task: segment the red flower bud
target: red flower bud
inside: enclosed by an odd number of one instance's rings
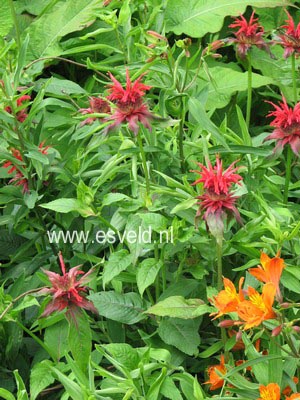
[[[283,325],[280,325],[276,327],[272,330],[272,336],[274,337],[278,336],[281,332],[283,327],[281,326]]]

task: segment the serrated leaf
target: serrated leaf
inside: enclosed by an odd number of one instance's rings
[[[228,15],[232,16],[241,14],[245,11],[246,7],[250,5],[254,7],[266,7],[287,6],[290,2],[283,0],[217,0],[213,1],[203,0],[191,0],[187,2],[182,2],[182,0],[173,0],[168,2],[165,15],[167,32],[172,31],[178,35],[184,33],[192,37],[202,37],[209,32],[213,33],[219,31],[223,24],[224,17]]]
[[[111,354],[114,359],[118,361],[119,365],[120,364],[128,370],[133,370],[137,368],[140,360],[137,350],[128,344],[126,343],[113,343],[109,344],[100,346],[105,349],[109,354]]]
[[[142,296],[146,288],[150,286],[155,280],[158,273],[159,273],[160,269],[162,266],[162,262],[158,261],[153,258],[148,258],[150,259],[143,260],[137,268],[137,272],[136,276],[137,284],[139,292]]]
[[[59,56],[63,51],[59,43],[60,39],[69,33],[83,29],[85,27],[95,20],[96,13],[103,8],[103,4],[97,0],[62,0],[53,3],[43,14],[30,25],[26,32],[29,33],[30,39],[27,56],[27,62],[46,56]]]
[[[92,334],[89,322],[85,313],[81,311],[76,311],[74,321],[70,320],[68,336],[68,344],[70,348],[73,357],[77,365],[84,371],[86,370],[91,352],[92,344]]]
[[[161,320],[158,330],[158,333],[162,340],[169,345],[174,346],[181,351],[189,355],[192,355],[196,353],[200,342],[200,337],[198,331],[199,326],[199,322],[192,320],[185,321],[175,318]]]
[[[112,253],[108,260],[105,264],[102,278],[103,282],[103,286],[104,286],[123,271],[132,263],[132,257],[128,252],[127,250],[122,249],[122,250]]]
[[[30,390],[31,400],[35,400],[41,391],[46,388],[50,385],[55,381],[55,378],[49,372],[49,365],[51,365],[49,361],[45,360],[40,363],[35,364],[32,369],[31,371],[30,378]]]
[[[129,324],[134,324],[145,318],[145,315],[143,315],[144,309],[142,300],[138,294],[132,292],[124,294],[119,293],[112,291],[103,292],[92,294],[88,297],[93,303],[98,310],[99,314],[105,317],[122,323]]]
[[[159,316],[167,316],[175,318],[192,319],[205,314],[206,313],[210,312],[214,309],[204,304],[202,300],[198,299],[186,299],[180,296],[173,296],[167,298],[151,307],[147,311],[148,314],[153,314]]]

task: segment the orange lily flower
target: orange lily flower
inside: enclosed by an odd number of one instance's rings
[[[218,371],[222,373],[220,374],[226,374],[227,370],[225,364],[225,360],[223,355],[221,355],[221,357],[220,364],[210,366],[207,371],[208,372],[209,380],[205,382],[205,384],[209,384],[211,385],[209,389],[214,390],[218,389],[222,387],[224,383],[224,379],[215,371]]]
[[[290,386],[287,386],[282,392],[283,395],[289,396],[292,392],[292,390]],[[295,384],[298,384],[299,380],[295,375],[293,378],[294,379],[292,379]]]
[[[280,253],[279,251],[274,258],[271,258],[266,254],[262,252],[260,259],[261,264],[256,268],[251,268],[247,271],[252,275],[260,281],[266,283],[271,282],[275,285],[276,289],[276,295],[279,300],[281,297],[279,286],[279,284],[282,272],[285,266],[283,259],[279,257]]]
[[[292,394],[290,397],[286,397],[286,399],[284,400],[300,400],[300,393],[296,393]]]
[[[259,388],[260,394],[261,397],[258,399],[256,400],[280,400],[280,388],[278,384],[274,383],[271,383],[266,386],[261,385]]]
[[[248,292],[249,300],[245,300],[241,302],[238,306],[237,311],[240,318],[245,322],[244,329],[249,329],[253,327],[258,326],[264,321],[270,319],[276,318],[276,315],[272,308],[274,300],[276,289],[273,283],[268,283],[264,285],[261,296],[254,288],[250,287],[248,288]]]
[[[231,281],[223,276],[224,290],[220,291],[217,296],[214,297],[213,302],[214,306],[218,309],[218,312],[213,313],[209,315],[215,315],[214,319],[219,317],[230,312],[236,312],[238,306],[240,302],[244,300],[244,296],[242,290],[242,285],[245,278],[241,278],[239,282],[239,293],[237,293],[236,289],[232,281]]]

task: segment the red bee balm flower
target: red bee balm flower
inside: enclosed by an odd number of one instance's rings
[[[205,190],[203,194],[196,198],[200,200],[197,204],[201,205],[200,206],[196,216],[197,217],[203,213],[203,217],[212,233],[213,234],[214,229],[219,231],[223,229],[223,219],[226,215],[226,211],[233,213],[238,222],[241,222],[240,215],[235,205],[236,200],[238,197],[233,195],[230,191],[232,185],[238,183],[243,178],[234,172],[239,168],[232,168],[236,162],[232,163],[224,172],[222,165],[222,161],[217,157],[215,166],[213,168],[210,162],[208,164],[208,168],[200,163],[196,163],[200,166],[201,171],[194,170],[190,172],[195,172],[202,176],[191,185],[201,184],[202,182]]]
[[[49,315],[55,311],[61,311],[66,308],[70,309],[80,307],[98,314],[98,312],[93,303],[81,295],[88,289],[83,285],[91,279],[87,277],[94,271],[90,270],[85,275],[83,271],[79,270],[80,265],[72,268],[67,273],[62,255],[59,251],[59,259],[61,268],[63,275],[58,274],[50,271],[43,270],[48,277],[52,286],[51,288],[45,288],[40,290],[38,294],[52,294],[53,296],[52,300],[46,307],[42,315],[40,316],[44,317]],[[79,275],[83,275],[80,279],[76,279]]]
[[[297,103],[294,108],[289,107],[285,98],[282,95],[283,102],[281,102],[277,105],[271,102],[268,102],[276,109],[270,112],[267,116],[270,117],[276,117],[269,125],[275,127],[275,130],[264,140],[269,140],[274,139],[278,141],[274,151],[278,149],[282,150],[285,145],[288,144],[290,145],[293,152],[298,156],[300,149],[300,103]]]
[[[109,88],[110,95],[107,98],[116,104],[116,109],[113,115],[106,119],[116,121],[106,129],[110,130],[124,123],[128,123],[129,129],[133,131],[136,136],[139,129],[138,122],[144,125],[147,129],[151,130],[151,126],[149,121],[153,119],[153,115],[149,112],[148,107],[144,102],[143,97],[145,94],[151,87],[140,82],[142,75],[135,82],[131,82],[128,70],[126,70],[126,88],[124,89],[120,82],[110,73],[108,73],[113,83]]]
[[[105,100],[95,97],[90,97],[89,102],[90,107],[89,108],[85,108],[79,109],[79,112],[84,115],[88,114],[99,113],[110,113],[110,107],[109,103]],[[81,121],[80,126],[93,124],[92,123],[98,118],[94,117],[89,117],[82,122]]]
[[[231,42],[237,43],[237,53],[243,60],[252,46],[255,46],[261,49],[268,50],[268,46],[262,37],[264,33],[264,28],[257,22],[259,18],[254,18],[254,12],[253,12],[248,22],[242,14],[240,18],[236,18],[234,22],[228,26],[231,28],[239,28],[237,32],[233,32],[236,38],[231,40]]]
[[[294,53],[295,53],[296,57],[298,57],[300,53],[300,24],[299,22],[296,28],[293,19],[286,9],[287,16],[288,14],[288,18],[286,21],[286,25],[283,25],[281,28],[285,30],[284,34],[279,35],[280,40],[279,44],[284,48],[284,53],[283,58],[287,58]]]

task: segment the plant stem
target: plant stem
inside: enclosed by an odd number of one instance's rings
[[[184,134],[184,129],[185,111],[184,102],[182,98],[181,97],[181,101],[182,113],[179,125],[178,140],[179,154],[180,158],[181,172],[184,173],[185,171],[185,162],[183,146]]]
[[[140,133],[138,133],[137,138],[138,143],[140,151],[145,178],[146,186],[146,195],[147,199],[146,203],[148,203],[150,199],[150,181],[146,158],[143,146],[142,139]]]
[[[12,16],[14,23],[16,35],[16,40],[19,50],[21,46],[20,34],[20,31],[17,17],[14,6],[13,0],[9,0],[11,11]]]
[[[218,238],[217,237],[216,243],[217,263],[217,288],[219,293],[222,289],[223,284],[222,277],[222,257],[223,253],[222,244],[222,239]],[[225,328],[221,327],[221,339],[224,346],[225,346],[227,339],[227,337]],[[227,358],[227,354],[226,357],[224,358]]]
[[[283,198],[283,203],[286,205],[288,201],[288,193],[289,185],[291,177],[291,172],[292,160],[293,154],[291,149],[289,145],[287,148],[286,167],[286,175],[284,191]]]
[[[293,53],[291,59],[292,74],[293,92],[294,102],[296,105],[297,101],[297,81],[296,74],[295,57],[295,53]]]
[[[246,120],[246,124],[248,129],[249,129],[251,113],[252,101],[252,73],[251,56],[249,52],[248,55],[248,82],[247,97],[247,101]]]

